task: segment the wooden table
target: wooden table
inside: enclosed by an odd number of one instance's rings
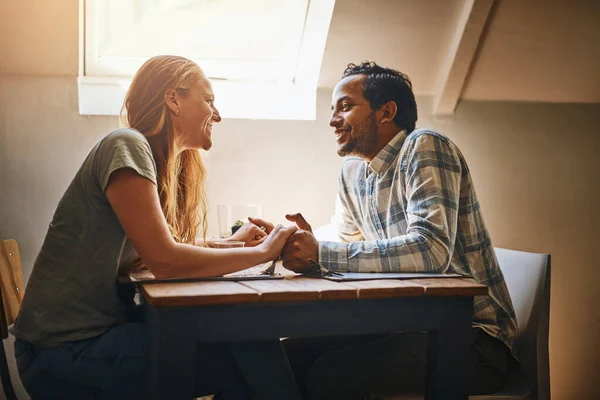
[[[467,369],[474,296],[487,294],[487,288],[471,279],[455,278],[433,278],[409,280],[384,280],[345,282],[341,283],[315,278],[295,277],[291,279],[233,282],[200,282],[140,284],[145,301],[152,340],[152,393],[155,399],[191,399],[193,390],[192,375],[196,341],[216,342],[270,339],[284,337],[291,337],[386,333],[401,331],[429,331],[426,399],[467,400]]]

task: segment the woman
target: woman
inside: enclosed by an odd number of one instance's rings
[[[16,356],[22,383],[33,398],[119,399],[146,398],[149,374],[148,331],[136,315],[131,292],[126,293],[116,285],[116,273],[145,265],[156,277],[193,277],[216,276],[241,270],[276,258],[295,228],[278,226],[267,236],[254,224],[245,224],[232,239],[245,241],[247,248],[215,249],[194,245],[200,225],[204,239],[206,235],[206,206],[203,186],[205,172],[198,149],[210,150],[212,126],[222,120],[215,106],[211,84],[199,67],[187,58],[159,55],[147,61],[134,77],[123,106],[128,128],[115,131],[105,137],[92,149],[60,201],[34,266],[20,313],[14,327]],[[230,345],[198,345],[196,361],[196,396],[216,393],[216,399],[239,399],[254,398],[291,399],[300,398],[284,354],[278,341]],[[269,378],[267,383],[257,378],[257,369]]]

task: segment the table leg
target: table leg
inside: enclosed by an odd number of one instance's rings
[[[425,400],[468,400],[468,369],[470,350],[473,301],[473,297],[456,297],[445,300],[454,303],[448,310],[448,321],[437,330],[429,332],[426,378]]]
[[[189,400],[194,397],[194,370],[196,347],[196,342],[193,335],[194,329],[187,329],[181,314],[177,310],[169,309],[164,310],[148,307],[147,320],[151,334],[151,398],[155,400],[167,399],[171,400],[182,399]]]

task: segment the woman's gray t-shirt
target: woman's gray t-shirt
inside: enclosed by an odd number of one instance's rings
[[[116,280],[118,269],[128,264],[137,257],[105,195],[105,191],[111,173],[122,168],[129,168],[156,184],[157,178],[156,166],[149,143],[143,135],[133,129],[119,129],[104,137],[90,152],[60,201],[34,265],[19,315],[12,331],[17,337],[42,347],[51,347],[64,342],[86,339],[102,334],[112,326],[127,321],[131,298],[123,300]]]

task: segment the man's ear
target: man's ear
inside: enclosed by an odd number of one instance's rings
[[[380,111],[382,116],[380,120],[380,123],[384,123],[393,122],[394,119],[397,112],[397,106],[395,102],[390,100],[385,104],[380,107]]]
[[[179,111],[178,96],[176,90],[172,89],[166,89],[164,97],[164,101],[166,105],[173,114],[178,115],[179,115]]]

